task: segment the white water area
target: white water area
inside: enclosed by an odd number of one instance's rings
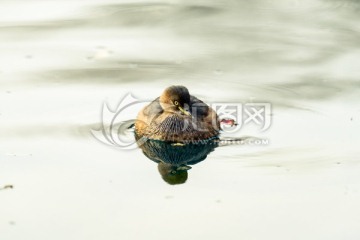
[[[353,0],[304,0],[256,1],[232,0],[209,1],[197,0],[149,1],[101,0],[80,1],[1,0],[0,8],[0,240],[65,240],[132,239],[177,240],[184,239],[271,240],[360,240],[360,97],[360,2]],[[114,110],[127,93],[145,101],[154,100],[169,85],[185,85],[191,93],[207,103],[271,103],[271,127],[261,133],[257,127],[244,126],[229,137],[251,136],[269,140],[268,144],[247,144],[218,147],[203,161],[192,165],[185,184],[171,185],[162,180],[156,163],[145,156],[141,149],[125,150],[103,144],[93,137],[91,130],[102,125],[101,113],[104,101]],[[127,119],[135,119],[138,109],[132,108]]]

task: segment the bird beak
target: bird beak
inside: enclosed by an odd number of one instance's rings
[[[191,116],[191,113],[187,111],[180,106],[178,106],[179,110],[184,114],[190,116]]]

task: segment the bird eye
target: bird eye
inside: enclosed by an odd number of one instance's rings
[[[178,101],[174,101],[174,103],[176,106],[180,104],[179,103]]]

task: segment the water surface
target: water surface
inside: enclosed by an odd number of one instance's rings
[[[14,185],[0,191],[0,225],[2,240],[35,239],[276,239],[358,239],[360,219],[359,144],[360,138],[360,81],[359,2],[350,0],[284,1],[187,1],[91,1],[2,1],[0,11],[0,186]],[[114,109],[124,95],[130,92],[139,99],[151,100],[159,95],[166,86],[180,84],[188,87],[191,93],[208,102],[267,102],[272,104],[272,127],[261,134],[256,128],[245,128],[230,137],[252,136],[269,139],[270,143],[265,146],[236,145],[217,148],[203,161],[191,167],[185,184],[173,186],[163,181],[154,162],[145,157],[140,149],[125,151],[103,145],[91,136],[90,130],[101,123],[100,114],[104,100]],[[137,112],[134,108],[129,114],[129,119],[135,118]]]

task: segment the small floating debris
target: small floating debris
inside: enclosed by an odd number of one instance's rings
[[[6,185],[1,188],[0,189],[1,190],[9,189],[13,189],[15,187],[12,185]]]
[[[88,56],[87,57],[88,60],[93,60],[104,59],[110,57],[110,55],[114,54],[114,51],[113,51],[109,49],[104,46],[98,46],[95,51],[94,51],[92,55]]]
[[[239,124],[233,119],[223,119],[219,122],[222,124],[232,126],[236,126]]]
[[[32,156],[32,154],[30,153],[7,153],[4,155],[14,157],[23,157]]]

